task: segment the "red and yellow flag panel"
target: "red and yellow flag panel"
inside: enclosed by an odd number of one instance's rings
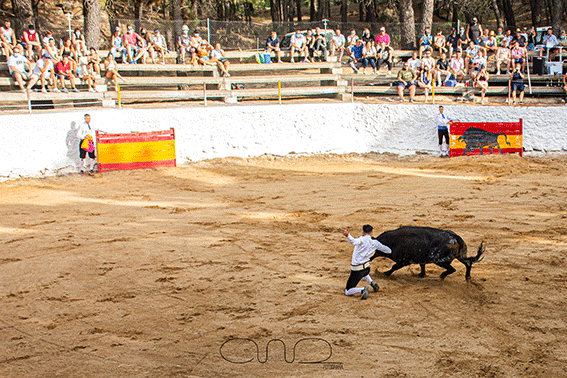
[[[523,129],[522,118],[519,122],[513,123],[485,123],[453,122],[450,126],[450,157],[470,155],[497,154],[502,154],[519,153],[521,157],[523,153],[523,145],[522,141],[523,133]]]
[[[176,166],[175,139],[175,132],[172,127],[170,130],[150,132],[119,134],[96,133],[97,138],[98,160],[99,171],[126,170]]]

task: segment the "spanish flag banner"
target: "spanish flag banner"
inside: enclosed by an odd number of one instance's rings
[[[523,128],[522,119],[517,122],[485,123],[455,122],[450,124],[450,157],[474,155],[499,154],[504,154],[519,153],[521,157],[523,154]]]
[[[98,164],[100,172],[118,170],[126,170],[141,169],[161,167],[176,167],[175,132],[172,127],[170,130],[150,132],[133,133],[125,134],[115,134],[101,133],[97,131]]]

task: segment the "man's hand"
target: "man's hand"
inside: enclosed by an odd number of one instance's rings
[[[345,229],[344,228],[341,230],[343,235],[346,237],[349,235],[349,232]]]

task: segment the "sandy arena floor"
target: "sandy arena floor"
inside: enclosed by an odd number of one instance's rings
[[[385,377],[567,377],[567,155],[542,157],[492,156],[444,159],[420,155],[408,157],[370,154],[364,155],[224,159],[194,163],[173,169],[105,173],[100,177],[71,176],[36,180],[26,179],[0,184],[0,377]],[[374,224],[376,233],[403,225],[424,225],[454,230],[466,240],[471,256],[484,239],[487,252],[483,261],[473,265],[471,283],[464,281],[464,266],[455,260],[456,273],[440,281],[441,268],[429,264],[426,278],[418,279],[419,266],[406,267],[386,279],[380,274],[393,264],[382,257],[372,262],[372,273],[382,287],[365,301],[343,295],[353,248],[338,231],[345,226],[357,237],[364,223]],[[279,338],[287,345],[287,360],[296,360],[286,364],[282,342],[270,342],[268,362],[258,363],[254,341],[259,347],[260,361],[266,360],[266,343]]]

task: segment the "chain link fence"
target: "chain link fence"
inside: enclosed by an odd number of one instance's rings
[[[112,19],[100,25],[101,39],[99,45],[99,49],[109,49],[111,45],[111,36],[117,26],[122,32],[126,32],[127,25],[132,25],[139,34],[143,27],[151,36],[156,28],[165,36],[170,51],[177,47],[177,37],[181,34],[182,26],[187,24],[192,34],[195,29],[202,37],[213,43],[220,42],[224,50],[247,50],[262,49],[271,31],[276,31],[281,40],[285,35],[293,32],[298,29],[303,30],[319,27],[323,30],[331,31],[339,28],[346,37],[353,28],[360,37],[364,29],[368,28],[374,36],[379,32],[379,28],[384,26],[391,39],[391,43],[394,48],[400,48],[401,24],[397,23],[382,24],[374,23],[344,23],[331,21],[325,22],[302,22],[264,23],[254,22],[203,20],[182,20],[178,21],[163,20]],[[63,40],[69,36],[69,26],[66,22],[55,24],[49,23],[44,20],[38,19],[32,21],[42,38],[47,30],[51,31],[56,40]],[[435,23],[432,27],[433,34],[440,27],[446,36],[451,30],[451,23]],[[78,28],[83,29],[83,19],[75,16],[71,21],[71,29]],[[13,25],[27,25],[28,19],[25,24],[22,20],[11,19]],[[420,29],[420,24],[416,24],[416,31]],[[21,41],[21,32],[17,38]],[[416,34],[416,41],[420,38]]]

